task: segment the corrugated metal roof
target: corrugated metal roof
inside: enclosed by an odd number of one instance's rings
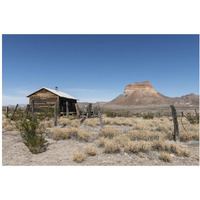
[[[27,96],[28,97],[33,94],[37,92],[42,89],[45,89],[55,94],[56,95],[61,96],[59,97],[64,97],[65,98],[79,100],[77,98],[73,97],[70,95],[66,93],[65,93],[55,90],[44,87],[32,93]]]

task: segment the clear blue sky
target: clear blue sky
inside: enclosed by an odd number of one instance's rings
[[[155,89],[165,95],[172,97],[185,95],[191,93],[198,94],[199,76],[199,35],[3,35],[3,105],[21,103],[28,103],[28,98],[24,97],[34,91],[42,87],[48,87],[53,89],[57,85],[60,90],[78,98],[81,101],[88,101],[92,102],[101,101],[107,101],[111,100],[123,92],[126,85],[134,82],[150,81]]]

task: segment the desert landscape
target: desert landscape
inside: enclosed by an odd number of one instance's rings
[[[179,98],[170,98],[163,95],[156,91],[149,82],[143,82],[141,83],[134,83],[125,87],[125,93],[110,102],[100,104],[102,123],[98,116],[85,117],[71,116],[59,116],[57,126],[54,126],[54,119],[46,114],[43,117],[35,115],[36,120],[23,118],[25,111],[22,107],[16,114],[15,119],[10,119],[4,112],[2,124],[3,129],[2,138],[2,164],[5,165],[23,166],[30,165],[91,165],[95,166],[99,165],[104,166],[116,165],[121,166],[131,166],[180,165],[199,165],[199,114],[197,113],[198,107],[198,95],[191,95]],[[174,125],[173,118],[171,113],[170,104],[176,104],[179,128],[179,139],[174,142]],[[27,135],[30,136],[31,132],[35,131],[37,140],[27,139]],[[80,113],[87,105],[87,103],[83,104],[79,103]],[[94,111],[96,104],[93,104]],[[180,115],[183,111],[184,116]]]

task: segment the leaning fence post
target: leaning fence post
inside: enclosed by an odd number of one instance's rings
[[[32,118],[34,118],[34,100],[32,100],[31,105]]]
[[[18,106],[18,104],[17,104],[12,115],[11,119],[13,120],[14,118],[14,116]]]
[[[178,125],[177,114],[176,109],[174,105],[170,105],[172,112],[173,121],[174,125],[174,141],[180,140],[179,139],[179,129]]]
[[[68,102],[66,102],[66,115],[68,119],[69,117],[69,113]]]
[[[54,105],[54,126],[57,126],[57,107],[58,106]]]

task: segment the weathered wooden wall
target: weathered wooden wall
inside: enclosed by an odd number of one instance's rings
[[[34,109],[38,109],[42,107],[49,106],[53,107],[55,104],[59,105],[59,97],[56,95],[44,89],[41,90],[33,94],[29,97],[29,104],[31,105],[33,99],[34,101]]]
[[[52,93],[47,90],[43,89],[42,89],[37,92],[29,96],[29,102],[30,106],[32,104],[32,100],[34,100],[34,110],[37,111],[39,111],[40,108],[50,107],[49,106],[53,108],[55,104],[59,107],[59,111],[61,112],[64,111],[65,113],[66,109],[66,102],[68,102],[68,106],[69,112],[74,112],[76,111],[75,106],[75,102],[76,104],[77,100],[60,97]]]

